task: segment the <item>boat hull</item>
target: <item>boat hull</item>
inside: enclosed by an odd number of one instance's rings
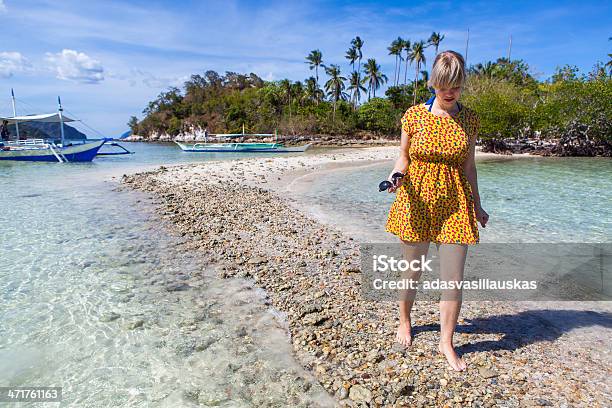
[[[0,160],[5,161],[21,161],[44,162],[58,162],[58,158],[53,153],[50,148],[38,147],[7,150],[0,150]],[[98,152],[98,151],[105,142],[105,140],[75,145],[56,149],[60,151],[68,162],[91,162]]]
[[[212,152],[235,153],[294,153],[306,151],[311,145],[307,144],[303,146],[289,147],[280,146],[273,143],[231,144],[209,144],[205,143],[191,144],[186,144],[178,142],[174,142],[185,152]]]

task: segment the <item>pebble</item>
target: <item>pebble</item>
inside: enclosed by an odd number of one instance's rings
[[[126,323],[124,327],[129,330],[131,330],[142,327],[144,324],[144,320],[140,319]]]
[[[482,377],[487,379],[495,377],[499,375],[496,371],[488,368],[480,367],[479,370],[479,372]]]
[[[369,403],[372,399],[372,395],[371,391],[364,387],[360,385],[354,385],[350,388],[349,395],[350,399],[356,402],[364,402]]]
[[[115,320],[119,318],[120,316],[120,314],[113,312],[111,312],[104,314],[98,318],[102,322],[110,322]]]

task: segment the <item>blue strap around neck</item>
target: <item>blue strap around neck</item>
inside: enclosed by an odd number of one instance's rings
[[[429,105],[429,109],[427,109],[431,112],[435,98],[436,98],[435,91],[433,91],[434,93],[435,94],[430,97],[430,99],[424,104]],[[457,101],[458,108],[458,112],[462,110],[462,105],[458,102]]]
[[[436,95],[435,90],[433,87],[429,87],[429,89],[432,94],[432,95],[429,99],[425,104],[428,105],[430,105],[429,110],[430,112],[433,105],[433,101],[435,100]]]
[[[430,97],[430,98],[426,103],[426,105],[429,105],[429,111],[431,112],[433,104],[434,101],[436,96],[435,95],[435,94]]]

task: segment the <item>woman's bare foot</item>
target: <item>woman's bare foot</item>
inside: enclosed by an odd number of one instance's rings
[[[410,347],[412,343],[411,328],[411,323],[410,321],[404,322],[399,325],[396,337],[396,341],[406,347]]]
[[[455,351],[453,346],[449,343],[440,343],[438,347],[440,353],[445,356],[450,366],[456,371],[462,371],[466,369],[467,365],[464,360],[459,357]]]

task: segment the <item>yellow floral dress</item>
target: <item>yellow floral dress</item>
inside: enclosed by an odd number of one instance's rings
[[[440,117],[429,111],[425,105],[419,104],[409,108],[401,118],[402,128],[410,136],[409,149],[410,164],[406,175],[396,193],[396,197],[390,209],[385,229],[403,240],[413,242],[426,241],[438,243],[475,244],[479,242],[479,236],[471,187],[464,173],[463,164],[468,156],[471,141],[478,135],[479,119],[475,112],[464,106],[453,117]]]

